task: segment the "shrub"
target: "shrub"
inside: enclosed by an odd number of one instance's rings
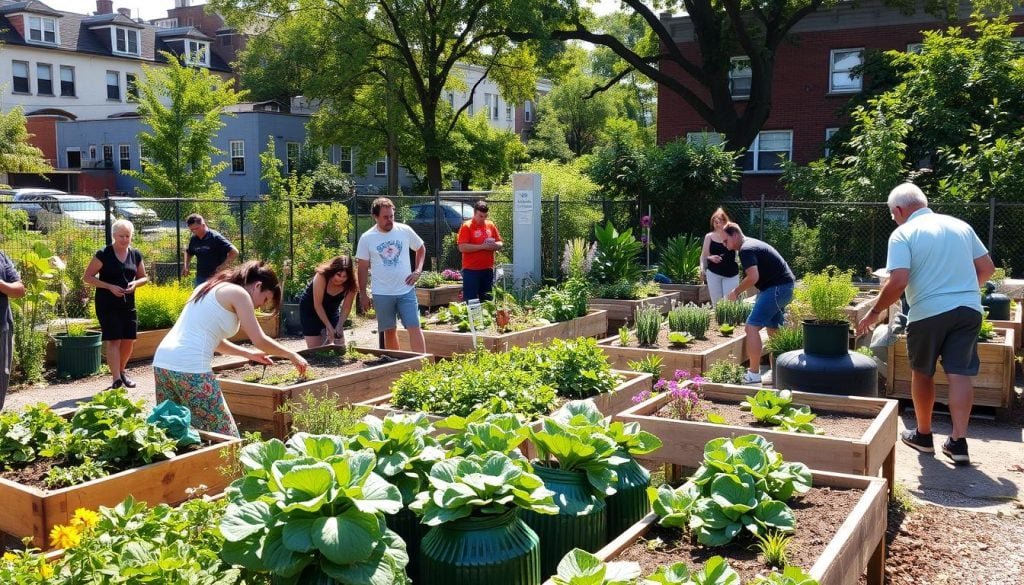
[[[642,243],[633,235],[632,230],[628,228],[621,232],[616,229],[610,221],[603,226],[595,226],[594,231],[597,242],[597,252],[590,271],[590,277],[595,283],[604,284],[610,284],[622,282],[633,283],[641,281],[643,273],[640,262],[640,253],[642,249]]]
[[[699,284],[700,258],[702,247],[702,241],[698,236],[678,235],[667,240],[661,250],[661,260],[659,264],[660,271],[676,283],[691,284]]]
[[[776,358],[783,353],[790,351],[798,350],[803,348],[803,331],[801,327],[784,326],[778,329],[775,335],[769,338],[765,345],[765,349]]]
[[[707,308],[698,306],[691,303],[686,305],[675,307],[668,313],[669,330],[673,332],[685,332],[689,333],[698,339],[705,339],[711,322],[711,310]]]
[[[137,289],[136,294],[136,307],[139,330],[152,330],[168,328],[173,326],[188,300],[193,290],[188,285],[177,283],[170,283],[165,285],[148,284]]]
[[[703,374],[704,378],[709,382],[725,384],[742,384],[744,375],[747,368],[741,364],[738,364],[728,360],[720,360],[713,363]]]
[[[445,278],[440,273],[432,271],[424,271],[416,283],[417,288],[433,289],[446,283]]]

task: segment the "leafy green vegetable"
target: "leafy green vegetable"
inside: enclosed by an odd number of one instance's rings
[[[740,406],[741,410],[748,410],[760,422],[772,425],[780,430],[813,434],[821,434],[820,430],[811,423],[816,417],[806,405],[797,406],[792,404],[792,393],[788,390],[777,391],[768,389],[761,389],[751,396],[747,396]]]
[[[751,583],[751,585],[819,585],[819,582],[811,577],[800,568],[795,566],[787,566],[781,574],[777,572],[773,572],[767,576],[757,576]]]
[[[690,343],[694,340],[695,337],[686,332],[674,332],[676,331],[668,333],[668,341],[674,346],[682,347]]]
[[[613,562],[607,563],[600,561],[594,554],[575,547],[558,562],[557,574],[552,577],[552,581],[557,585],[631,585],[636,583],[635,579],[640,576],[640,566],[634,562]]]
[[[427,416],[422,413],[403,414],[393,413],[382,419],[369,414],[356,426],[350,440],[352,449],[371,449],[376,454],[376,466],[374,471],[398,488],[404,505],[411,503],[415,496],[426,484],[426,477],[433,464],[445,458],[445,451],[432,435],[434,429]]]
[[[578,401],[569,403],[551,416],[542,418],[540,431],[529,427],[530,438],[538,452],[537,465],[552,466],[552,460],[557,461],[557,467],[564,471],[577,471],[585,473],[595,495],[601,498],[614,494],[617,475],[614,468],[628,460],[617,454],[620,446],[607,432],[600,414],[592,404],[586,401]]]
[[[502,453],[517,461],[527,462],[518,447],[527,437],[527,430],[523,416],[511,413],[497,414],[491,413],[484,409],[478,409],[465,418],[453,415],[437,424],[438,429],[447,429],[454,432],[441,435],[439,441],[447,449],[449,456],[486,455],[491,452]]]

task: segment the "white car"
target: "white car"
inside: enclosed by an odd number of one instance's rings
[[[13,209],[19,209],[24,211],[28,214],[29,228],[35,228],[37,224],[37,216],[38,212],[41,207],[41,201],[46,200],[55,195],[66,195],[65,192],[59,190],[40,188],[15,188],[0,190],[0,194],[10,195],[12,203],[10,207]]]
[[[94,198],[86,195],[51,195],[40,201],[40,208],[37,214],[37,225],[41,231],[48,232],[58,228],[62,224],[67,224],[78,228],[104,230],[106,219],[106,211],[103,205]]]

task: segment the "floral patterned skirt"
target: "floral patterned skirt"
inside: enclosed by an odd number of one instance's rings
[[[237,437],[240,436],[237,426],[228,408],[224,397],[214,373],[185,373],[154,367],[156,399],[157,404],[168,399],[191,410],[193,428]]]

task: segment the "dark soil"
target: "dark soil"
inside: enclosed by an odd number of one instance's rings
[[[286,361],[281,361],[265,368],[261,365],[251,364],[238,368],[220,371],[220,376],[228,379],[258,383],[266,385],[290,385],[310,380],[320,379],[365,369],[371,367],[391,363],[398,360],[389,356],[379,356],[367,354],[367,358],[355,358],[333,350],[322,350],[302,352],[310,366],[305,380],[298,379],[293,365]],[[245,378],[257,374],[261,379],[253,381]]]
[[[667,529],[655,525],[642,539],[625,550],[617,560],[634,561],[640,564],[643,575],[650,575],[658,566],[684,561],[691,568],[701,565],[711,556],[723,556],[741,576],[741,582],[746,583],[759,574],[768,574],[770,570],[759,556],[754,540],[745,532],[727,546],[710,548],[692,541],[678,529]],[[802,496],[788,502],[796,517],[796,528],[787,550],[788,563],[809,570],[822,553],[842,523],[849,516],[863,492],[853,489],[814,488]]]
[[[811,422],[826,436],[860,439],[864,435],[875,418],[866,416],[862,417],[836,411],[816,410],[812,408],[812,412],[818,416]],[[772,428],[771,426],[760,423],[747,411],[741,410],[739,402],[723,401],[709,401],[705,399],[708,406],[706,412],[718,414],[723,417],[728,425],[750,427],[754,429]],[[657,412],[656,416],[667,418],[673,418],[669,407],[665,406]]]
[[[652,345],[641,345],[636,338],[635,329],[631,330],[629,343],[623,346],[617,337],[612,340],[609,345],[616,347],[628,347],[633,348],[673,350],[688,353],[699,353],[713,348],[725,342],[730,341],[742,336],[742,326],[738,326],[733,334],[729,336],[721,335],[713,321],[706,334],[706,339],[695,339],[684,346],[677,346],[670,343],[668,339],[669,332],[665,327],[660,330],[657,342]]]

